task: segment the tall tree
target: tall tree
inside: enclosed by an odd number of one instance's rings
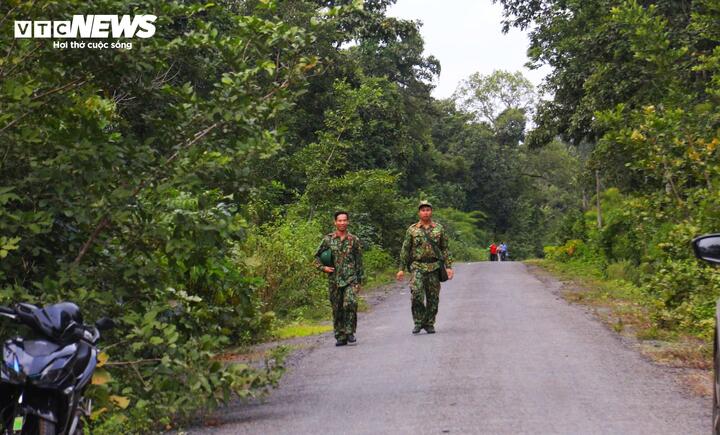
[[[476,72],[460,83],[453,97],[462,108],[476,115],[477,122],[486,122],[495,127],[499,116],[511,110],[518,110],[528,114],[532,111],[536,97],[534,87],[531,82],[518,71],[514,73],[501,70],[497,70],[487,76]]]

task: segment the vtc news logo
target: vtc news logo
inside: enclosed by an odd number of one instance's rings
[[[126,15],[73,15],[72,20],[56,21],[14,21],[14,38],[21,38],[151,38],[155,33],[156,29],[154,23],[158,17],[154,15],[138,15],[134,16]]]

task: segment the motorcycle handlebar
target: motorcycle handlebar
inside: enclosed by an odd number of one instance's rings
[[[97,320],[96,325],[77,325],[71,332],[69,338],[67,335],[65,339],[69,339],[78,340],[82,339],[94,344],[100,339],[100,331],[111,329],[117,326],[113,319],[105,318]],[[4,306],[0,306],[0,317],[6,317],[17,321],[22,322],[23,318],[16,309]],[[28,324],[28,326],[33,327],[33,324]]]
[[[100,337],[100,333],[98,329],[95,327],[91,326],[88,328],[91,335],[91,341],[93,344],[97,343]]]
[[[13,309],[8,307],[0,306],[0,317],[4,317],[17,321],[18,319],[17,311]]]
[[[10,307],[0,306],[0,313],[3,314],[16,314],[16,311]]]
[[[98,341],[100,336],[98,331],[95,327],[88,325],[76,325],[73,330],[70,338],[72,341],[83,340],[89,343],[94,344]]]

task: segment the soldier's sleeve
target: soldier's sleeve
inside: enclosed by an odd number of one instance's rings
[[[446,233],[443,228],[441,235],[441,252],[443,256],[446,269],[447,268],[452,268],[453,260],[452,256],[449,250],[449,241]]]
[[[407,229],[400,253],[400,270],[409,270],[410,265],[411,261],[412,238],[410,228]]]
[[[313,264],[315,268],[322,271],[322,270],[324,266],[320,259],[320,254],[325,250],[328,248],[327,238],[323,237],[318,248],[315,253],[314,258]]]
[[[358,238],[355,247],[356,282],[359,284],[364,284],[365,278],[365,274],[362,257],[363,253],[362,252],[362,242]]]

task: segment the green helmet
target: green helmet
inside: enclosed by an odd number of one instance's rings
[[[332,250],[328,248],[320,253],[320,257],[319,255],[320,260],[324,266],[332,267],[333,265]]]

